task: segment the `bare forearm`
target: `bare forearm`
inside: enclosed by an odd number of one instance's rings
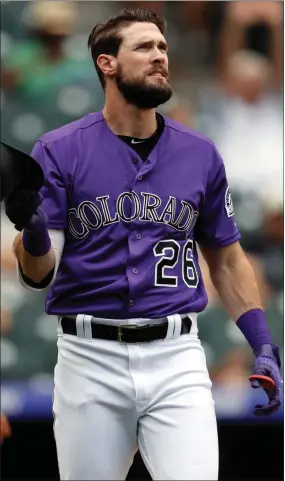
[[[235,321],[244,313],[252,309],[258,308],[262,309],[262,303],[253,268],[250,263],[245,254],[243,253],[230,261],[225,265],[211,273],[211,279],[218,293],[222,303],[231,318]]]
[[[55,265],[55,254],[54,249],[52,245],[48,253],[42,256],[38,257],[33,256],[27,252],[24,248],[22,241],[22,235],[20,232],[15,239],[13,247],[13,251],[18,261],[25,276],[32,280],[33,282],[38,283],[42,282],[50,272],[54,269]]]

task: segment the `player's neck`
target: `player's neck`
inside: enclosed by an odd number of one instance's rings
[[[103,109],[103,115],[109,127],[115,135],[120,135],[144,139],[152,136],[157,128],[156,112],[155,109],[142,110],[132,105],[126,103],[125,100],[117,97],[115,99],[108,96],[105,102],[105,105]]]

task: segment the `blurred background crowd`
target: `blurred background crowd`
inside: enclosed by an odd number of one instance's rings
[[[125,6],[146,6],[165,16],[168,22],[167,40],[169,44],[171,76],[175,94],[171,100],[161,108],[161,112],[209,136],[216,144],[224,160],[235,206],[236,220],[242,235],[242,244],[253,264],[274,340],[280,345],[283,359],[283,311],[284,307],[283,252],[284,241],[283,218],[283,2],[226,2],[201,0],[188,2],[173,1],[145,2],[46,1],[27,2],[1,1],[1,140],[28,153],[39,136],[45,132],[59,127],[103,106],[104,98],[87,46],[87,38],[93,26]],[[12,241],[16,233],[1,210],[1,381],[22,381],[33,390],[50,392],[56,360],[56,317],[46,317],[44,311],[45,292],[35,293],[22,288],[16,278],[15,260],[11,252]],[[199,317],[199,329],[213,383],[217,414],[222,417],[246,416],[260,394],[250,389],[247,378],[251,371],[253,361],[250,349],[239,331],[223,309],[209,278],[207,269],[202,258],[201,263],[209,297],[209,306]],[[11,388],[2,392],[2,406],[12,413],[22,410],[23,399]]]

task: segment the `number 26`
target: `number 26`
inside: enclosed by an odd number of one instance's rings
[[[178,277],[164,274],[166,269],[170,270],[174,268],[179,261],[180,246],[176,240],[165,240],[164,241],[160,241],[154,246],[153,251],[156,257],[163,257],[156,263],[155,270],[155,286],[174,287],[178,287]],[[193,240],[188,240],[183,247],[182,258],[182,277],[185,284],[190,288],[196,288],[199,282],[199,278],[196,269],[193,258]],[[167,256],[167,250],[169,253]]]

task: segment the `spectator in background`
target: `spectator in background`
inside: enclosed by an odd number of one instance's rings
[[[234,199],[237,221],[242,234],[242,245],[246,251],[258,256],[262,262],[266,278],[276,291],[283,290],[284,283],[283,266],[283,123],[283,8],[281,2],[226,2],[224,21],[221,28],[216,73],[216,81],[213,87],[202,91],[200,107],[199,128],[215,141],[224,160]],[[253,49],[249,33],[254,31],[257,27],[261,28],[264,36],[263,49]]]
[[[282,94],[281,67],[283,55],[282,50],[282,35],[283,14],[281,2],[228,2],[220,39],[220,49],[218,59],[218,88],[203,94],[201,118],[204,130],[216,143],[224,159],[230,184],[236,190],[252,190],[265,202],[274,192],[274,199],[278,196],[281,204],[283,200],[283,183],[282,179],[283,159],[283,127]],[[255,51],[248,49],[246,41],[248,29],[259,24],[267,25],[269,36],[268,50],[270,54],[269,59]]]
[[[284,21],[283,2],[279,1],[271,2],[257,2],[226,2],[225,13],[220,35],[218,59],[218,67],[222,74],[226,63],[231,54],[239,50],[248,48],[252,49],[255,43],[254,49],[268,58],[272,62],[273,70],[273,74],[271,80],[271,84],[280,90],[283,90],[283,27]],[[253,37],[258,37],[259,42],[254,42]]]
[[[283,197],[282,167],[283,163],[283,143],[282,108],[278,94],[268,91],[269,83],[272,76],[272,67],[268,61],[257,53],[245,50],[239,50],[231,55],[227,61],[222,82],[225,98],[220,105],[220,125],[215,137],[218,146],[225,161],[227,171],[232,187],[239,190],[247,188],[255,191],[265,201],[272,191],[276,197],[277,190],[281,199]]]
[[[75,82],[90,74],[94,77],[91,63],[87,57],[82,59],[66,53],[65,42],[71,35],[75,24],[77,12],[77,2],[65,1],[51,2],[47,1],[37,2],[28,2],[26,16],[29,26],[29,38],[15,43],[12,48],[3,59],[2,76],[2,84],[5,90],[13,95],[17,94],[31,101],[48,101],[47,95],[52,91],[68,83]]]

